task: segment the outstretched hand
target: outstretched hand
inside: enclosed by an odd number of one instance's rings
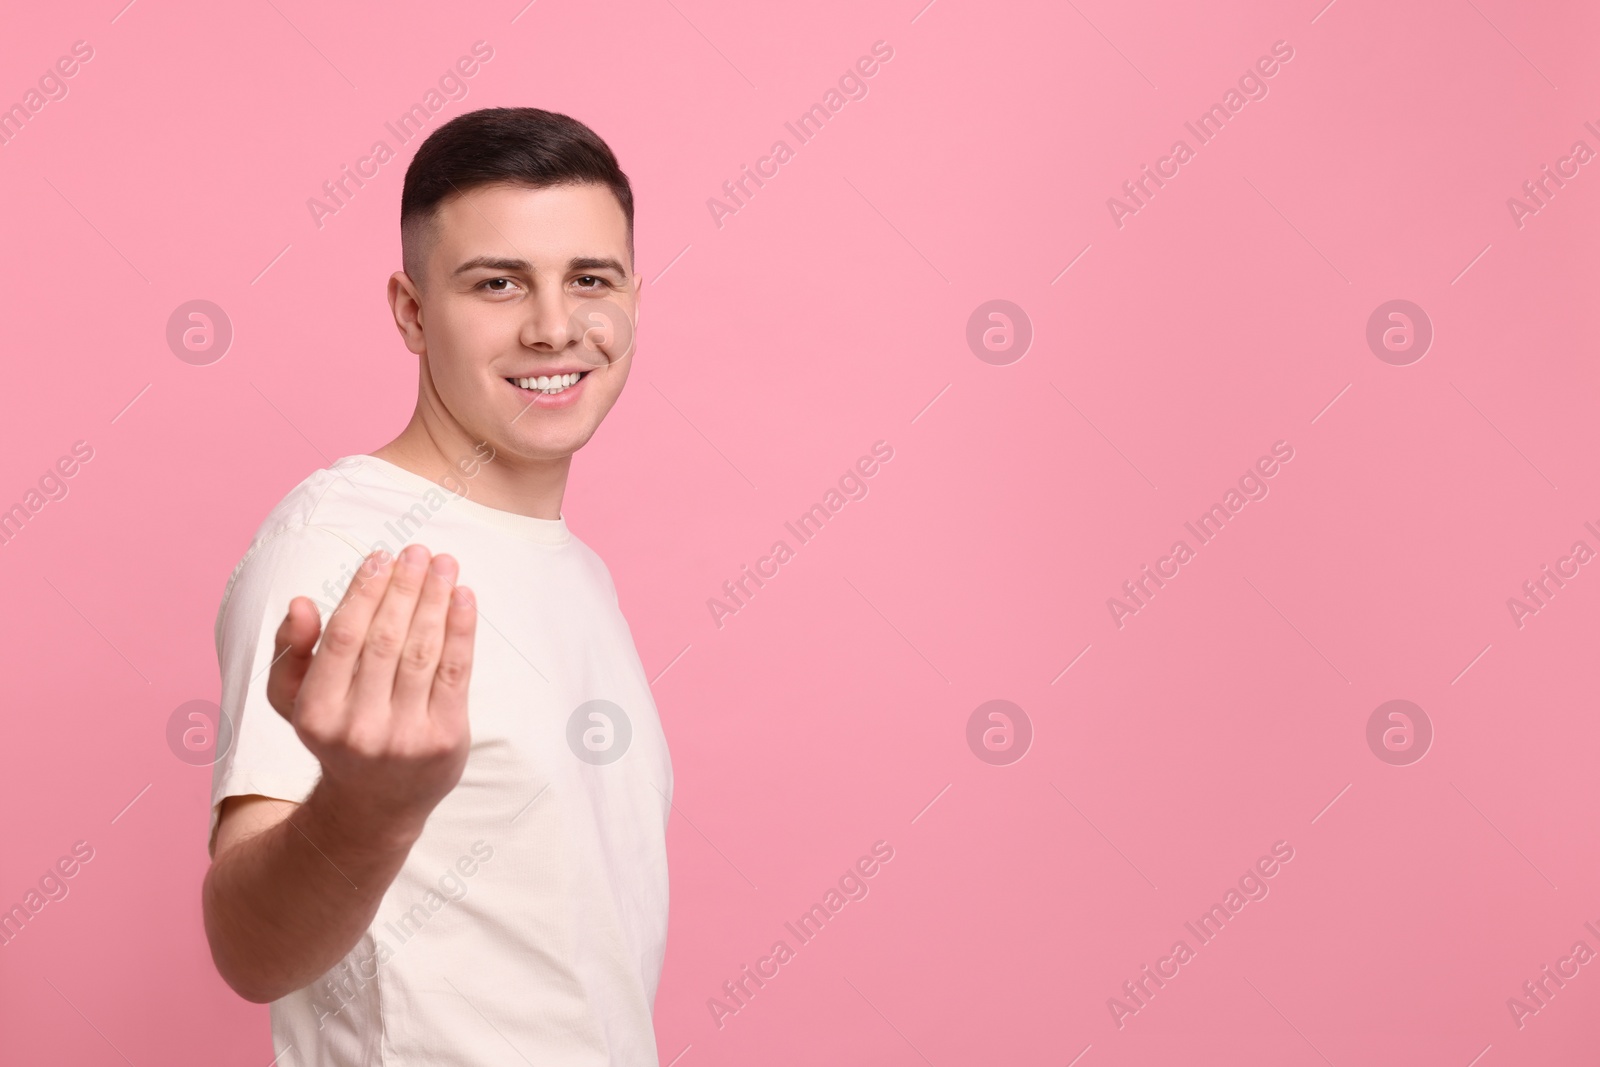
[[[460,780],[470,741],[467,701],[476,621],[476,603],[469,589],[455,585],[458,566],[453,558],[413,544],[396,559],[381,550],[367,557],[324,629],[315,604],[307,597],[294,597],[277,632],[267,695],[272,706],[289,721],[323,768],[323,787],[334,790],[351,816],[362,820],[375,833],[413,840],[432,809]]]

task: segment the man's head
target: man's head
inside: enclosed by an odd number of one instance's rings
[[[494,108],[464,114],[441,126],[420,146],[406,173],[401,206],[403,270],[390,277],[389,298],[408,349],[422,357],[419,408],[434,432],[456,433],[528,460],[558,460],[583,447],[618,397],[630,369],[639,297],[633,261],[633,204],[631,187],[611,151],[589,128],[569,117],[533,108]]]

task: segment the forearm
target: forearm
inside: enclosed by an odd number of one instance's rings
[[[390,826],[377,827],[337,800],[323,782],[285,820],[229,848],[213,862],[202,888],[205,929],[219,973],[244,999],[265,1003],[308,985],[345,956],[369,927],[384,894],[402,866],[417,832]]]

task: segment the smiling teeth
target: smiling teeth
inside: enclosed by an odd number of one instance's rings
[[[569,373],[561,375],[518,378],[510,379],[521,388],[538,391],[547,395],[553,395],[561,392],[577,382],[582,375],[578,373]]]

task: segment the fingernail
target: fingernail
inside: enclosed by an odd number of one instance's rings
[[[420,564],[427,551],[421,545],[413,544],[408,546],[401,552],[401,559],[403,564],[408,567],[414,567]]]
[[[446,574],[448,567],[449,557],[444,554],[434,555],[430,564],[430,572],[436,575],[442,575]]]
[[[475,603],[475,599],[471,591],[468,587],[457,585],[454,591],[453,597],[456,603],[461,606],[471,606]]]

